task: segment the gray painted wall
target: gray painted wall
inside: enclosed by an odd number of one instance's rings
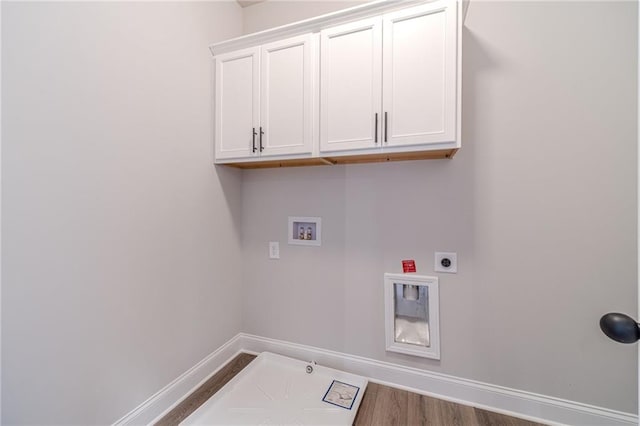
[[[453,160],[246,171],[243,178],[243,249],[246,265],[244,283],[244,330],[250,333],[311,345],[628,412],[637,412],[637,346],[614,344],[598,330],[599,317],[610,310],[637,314],[636,264],[636,134],[637,10],[634,2],[481,2],[472,2],[464,30],[463,148]],[[458,275],[440,274],[441,362],[384,352],[383,272],[401,272],[401,259],[415,258],[419,273],[433,274],[433,252],[458,251]],[[309,3],[268,2],[245,9],[245,32],[309,17]],[[285,241],[288,215],[323,216],[323,247],[288,246]],[[281,260],[268,260],[268,241],[281,241]],[[247,18],[258,6],[261,18],[257,25]]]
[[[240,331],[241,304],[239,291],[241,174],[228,168],[213,168],[209,43],[241,35],[242,11],[235,2],[47,3],[2,3],[2,28],[2,424],[106,424],[117,420]]]
[[[240,172],[212,165],[209,43],[249,32],[344,8],[348,2],[267,2],[241,10],[235,3],[5,3],[2,12],[2,423],[95,424],[115,421],[241,330],[635,413],[636,408],[637,347],[612,344],[596,329],[599,316],[608,310],[637,314],[636,265],[636,5],[631,2],[472,3],[465,29],[463,148],[454,160]],[[415,258],[420,273],[431,274],[434,250],[458,251],[460,273],[441,276],[442,362],[384,352],[382,273],[400,271],[400,259]],[[324,245],[319,248],[286,245],[288,215],[322,215]],[[281,241],[281,261],[267,260],[267,241]]]
[[[335,11],[352,7],[370,1],[368,0],[331,0],[327,1],[309,0],[282,1],[278,0],[268,0],[243,9],[243,26],[245,34],[256,32],[297,21],[330,13]]]

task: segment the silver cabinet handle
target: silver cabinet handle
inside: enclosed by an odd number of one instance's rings
[[[387,136],[388,124],[388,116],[386,111],[385,110],[384,117],[384,142],[386,143],[388,140]]]
[[[263,145],[263,138],[264,132],[261,126],[260,128],[259,145],[260,152],[262,152],[264,148]]]
[[[378,113],[375,113],[375,134],[374,143],[378,144]]]
[[[257,135],[255,127],[253,127],[252,130],[252,152],[255,153],[257,149],[256,146],[256,135]]]

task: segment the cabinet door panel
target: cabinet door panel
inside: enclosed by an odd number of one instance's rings
[[[381,18],[373,18],[328,29],[321,32],[321,88],[320,147],[321,151],[336,151],[379,147],[380,136],[374,115],[378,114],[378,124],[380,123],[381,93],[382,30]]]
[[[311,153],[312,149],[312,93],[311,46],[312,40],[309,34],[262,46],[261,66],[262,70],[261,99],[261,125],[264,131],[262,155],[280,155],[306,153]]]
[[[456,3],[439,1],[429,4],[386,15],[384,21],[383,108],[387,115],[386,129],[387,139],[385,145],[407,145],[455,141],[456,114]]]
[[[257,48],[252,48],[216,57],[216,69],[215,79],[216,83],[215,110],[215,145],[216,159],[249,157],[253,155],[252,142],[252,129],[259,127],[259,106],[258,102],[259,90],[258,74],[259,70],[259,57]]]

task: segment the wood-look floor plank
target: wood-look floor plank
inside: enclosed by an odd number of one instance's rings
[[[474,408],[467,406],[455,403],[449,401],[437,400],[440,407],[441,418],[447,420],[447,424],[454,426],[474,426],[478,425],[477,417],[475,415]]]
[[[402,390],[393,388],[386,386],[380,386],[377,393],[376,399],[376,403],[374,408],[372,425],[387,426],[406,425],[407,419],[408,396],[409,392]]]
[[[243,353],[237,356],[190,395],[158,422],[157,421],[156,426],[173,426],[177,425],[192,413],[206,401],[252,361],[256,356]]]
[[[407,425],[428,425],[434,423],[429,423],[429,414],[431,414],[427,408],[426,401],[425,400],[427,397],[414,393],[409,392],[408,396],[407,413]]]
[[[362,400],[354,421],[354,425],[359,426],[367,426],[373,424],[373,414],[377,396],[378,388],[379,390],[380,385],[370,382],[367,386]]]
[[[475,408],[474,411],[480,425],[488,425],[511,426],[541,426],[540,424],[526,420],[501,414],[477,408]]]

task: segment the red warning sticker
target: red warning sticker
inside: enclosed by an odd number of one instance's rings
[[[416,268],[415,261],[413,260],[402,260],[403,272],[406,273],[416,272]]]

